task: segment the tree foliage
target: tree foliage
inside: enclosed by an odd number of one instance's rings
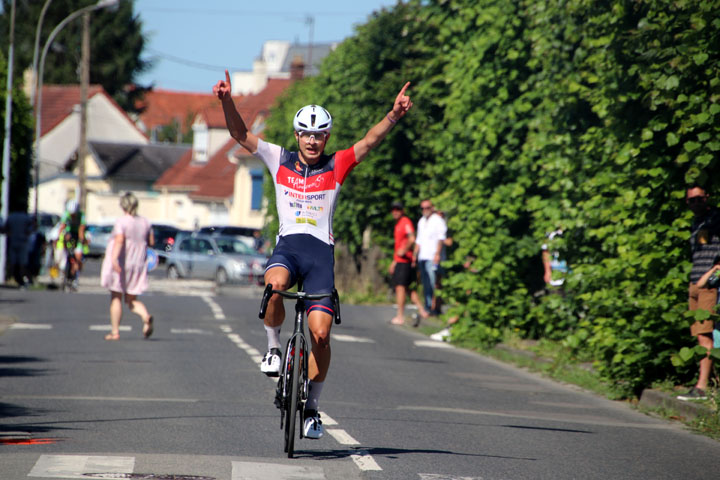
[[[288,118],[304,103],[322,103],[337,119],[330,147],[347,147],[383,116],[402,81],[411,80],[414,110],[349,178],[341,194],[335,221],[335,236],[359,245],[360,231],[372,225],[377,242],[389,249],[392,223],[386,213],[390,201],[398,196],[411,206],[428,194],[448,216],[448,224],[457,246],[447,262],[443,293],[461,319],[453,335],[494,344],[508,328],[526,337],[558,339],[582,358],[594,359],[601,374],[621,384],[621,394],[630,394],[658,379],[688,380],[696,371],[692,349],[688,328],[695,315],[687,316],[688,240],[691,217],[682,200],[690,182],[717,186],[720,133],[720,1],[524,0],[430,0],[407,2],[376,14],[327,58],[319,76],[294,85],[270,120],[269,138],[293,146]],[[562,292],[542,295],[541,246],[547,233],[561,227],[565,232],[559,249],[572,268]]]
[[[135,100],[147,89],[143,87],[128,89],[136,77],[151,65],[140,57],[146,42],[142,30],[142,23],[138,15],[134,13],[134,0],[122,0],[117,6],[97,10],[91,13],[90,32],[91,45],[90,72],[90,82],[101,85],[126,111],[135,111]],[[82,30],[82,16],[66,25],[59,33],[50,48],[45,62],[43,83],[48,84],[80,84],[80,69]],[[21,1],[16,6],[15,43],[16,72],[22,72],[32,66],[35,37],[41,11],[45,1]],[[97,0],[52,0],[43,21],[39,47],[40,53],[52,30],[70,14],[86,6],[96,4]],[[0,19],[0,31],[9,32],[9,15],[2,15]],[[7,52],[8,37],[4,34],[0,39],[0,48]],[[2,0],[4,12],[10,12],[10,0]]]

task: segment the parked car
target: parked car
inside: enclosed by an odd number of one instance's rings
[[[254,248],[255,242],[254,236],[258,229],[249,227],[222,225],[217,225],[213,226],[206,226],[199,229],[198,233],[216,236],[217,235],[230,236],[234,236],[242,239],[249,247]]]
[[[195,278],[214,279],[217,284],[236,283],[262,284],[267,258],[247,246],[243,241],[231,236],[214,236],[195,233],[178,235],[176,245],[167,254],[167,276],[172,279],[183,278]]]
[[[88,256],[103,256],[110,239],[113,228],[113,224],[88,224],[86,227],[86,236],[89,242],[88,249]]]
[[[49,233],[53,228],[60,220],[60,216],[56,214],[40,212],[38,212],[37,217],[37,230],[43,234],[47,238],[49,237]]]
[[[158,255],[160,263],[165,263],[168,252],[172,250],[175,244],[177,235],[180,233],[185,231],[174,226],[162,224],[153,224],[152,227],[154,242],[153,248]]]

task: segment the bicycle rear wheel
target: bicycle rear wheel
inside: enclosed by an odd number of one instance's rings
[[[298,415],[297,414],[300,399],[299,395],[300,391],[300,380],[301,372],[303,367],[301,353],[302,347],[297,341],[293,341],[291,348],[292,361],[289,374],[290,378],[289,381],[290,385],[289,402],[286,409],[285,428],[285,448],[288,458],[292,458],[294,453],[294,448],[295,432]]]

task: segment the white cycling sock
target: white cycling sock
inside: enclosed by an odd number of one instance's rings
[[[271,327],[264,325],[267,333],[268,345],[268,350],[276,348],[281,350],[280,333],[281,327]]]
[[[305,408],[309,410],[318,410],[318,400],[323,388],[324,382],[318,382],[310,381],[309,384],[308,400],[307,400]]]

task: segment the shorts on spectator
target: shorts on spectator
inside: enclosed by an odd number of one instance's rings
[[[416,279],[416,269],[409,263],[397,262],[394,271],[392,278],[392,283],[393,287],[402,286],[409,287],[412,281]]]

